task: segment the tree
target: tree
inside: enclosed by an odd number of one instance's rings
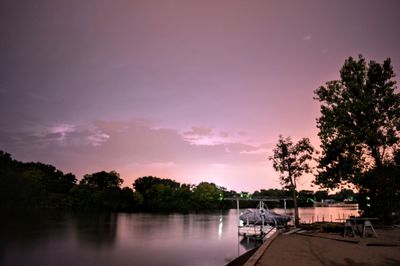
[[[118,173],[114,171],[109,172],[101,171],[102,172],[97,172],[92,174],[88,174],[84,176],[85,177],[81,180],[80,184],[85,185],[87,185],[92,188],[96,189],[101,190],[109,188],[119,188],[123,181],[120,177]]]
[[[298,206],[303,207],[312,207],[314,202],[314,192],[310,190],[300,190],[298,193]]]
[[[320,191],[316,191],[314,194],[315,201],[320,202],[323,200],[329,199],[328,198],[328,191],[326,190],[318,190]]]
[[[132,185],[136,192],[140,193],[143,197],[143,208],[148,211],[169,211],[179,209],[180,202],[177,198],[180,188],[180,183],[170,179],[164,179],[156,177],[150,176],[147,176],[136,179]]]
[[[321,115],[317,120],[321,142],[322,153],[318,163],[318,172],[315,183],[326,188],[335,188],[345,184],[353,184],[361,191],[372,193],[376,200],[384,200],[381,196],[386,196],[369,185],[376,184],[368,179],[378,179],[381,174],[386,172],[394,158],[396,147],[399,143],[400,130],[400,95],[395,90],[394,74],[390,59],[386,59],[382,64],[371,61],[367,64],[364,58],[360,55],[358,59],[348,58],[340,71],[340,80],[330,81],[315,91],[316,97],[321,103]]]
[[[51,165],[40,163],[35,163],[31,162],[27,163],[20,162],[12,159],[10,154],[0,151],[0,205],[9,208],[53,208],[66,209],[70,208],[72,202],[68,192],[75,186],[76,180],[75,176],[71,173],[65,174]]]
[[[193,199],[197,209],[209,210],[213,210],[218,208],[219,202],[218,200],[220,191],[217,186],[213,183],[204,182],[200,182],[193,190]]]
[[[295,215],[295,225],[299,226],[299,221],[297,199],[297,180],[305,173],[311,173],[311,168],[308,161],[311,161],[314,150],[308,138],[303,138],[294,144],[289,136],[287,139],[280,135],[278,142],[273,151],[273,155],[268,158],[273,162],[273,168],[280,173],[281,184],[286,188],[290,189],[292,193],[294,203]]]

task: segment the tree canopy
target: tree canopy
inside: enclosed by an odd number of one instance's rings
[[[278,142],[275,147],[273,151],[273,155],[268,158],[273,162],[273,167],[276,171],[280,173],[281,184],[287,188],[293,188],[297,187],[297,180],[305,173],[309,173],[311,169],[309,162],[312,158],[314,150],[308,138],[303,138],[294,144],[290,137],[285,138],[280,135]]]
[[[87,174],[78,184],[74,175],[70,173],[64,174],[54,166],[41,163],[24,163],[13,159],[11,155],[0,150],[0,211],[17,210],[65,210],[86,211],[91,210],[113,212],[132,212],[136,211],[155,212],[189,212],[194,211],[207,212],[232,208],[236,208],[236,202],[223,199],[240,197],[249,198],[274,198],[289,197],[293,191],[285,189],[272,189],[256,191],[252,194],[244,191],[239,193],[233,190],[228,190],[213,183],[203,182],[197,185],[179,183],[174,180],[150,176],[141,177],[136,179],[132,187],[121,187],[122,180],[116,171],[107,172],[103,171]],[[299,206],[312,206],[310,199],[314,200],[318,194],[311,191],[300,191],[298,195]],[[239,205],[244,208],[255,208],[257,201],[244,201]],[[282,202],[272,202],[267,205],[271,208],[283,207]],[[337,198],[341,200],[345,198],[338,194],[325,196],[331,198]],[[293,202],[289,201],[287,207],[292,207]]]
[[[310,173],[311,169],[309,163],[312,157],[314,150],[308,138],[301,138],[295,145],[290,137],[285,138],[280,135],[278,142],[273,150],[273,155],[268,158],[273,162],[273,168],[280,173],[281,184],[286,188],[289,188],[292,192],[294,202],[295,214],[295,224],[298,225],[299,221],[297,203],[297,180],[305,173]]]
[[[123,179],[120,178],[119,174],[115,171],[106,172],[104,171],[100,171],[102,172],[97,172],[92,174],[88,174],[84,176],[80,183],[95,188],[99,189],[114,188],[121,187],[119,186],[123,183]]]
[[[319,160],[319,172],[315,183],[332,189],[347,182],[359,185],[362,174],[372,169],[381,167],[392,159],[394,150],[399,141],[400,113],[400,95],[395,90],[394,74],[390,59],[386,59],[382,64],[372,61],[367,64],[364,58],[360,55],[358,59],[348,58],[340,71],[340,80],[330,81],[315,91],[316,97],[321,103],[321,115],[317,120],[317,126],[320,130],[318,134],[321,140],[322,154]]]
[[[396,92],[396,81],[390,59],[386,59],[382,64],[372,61],[367,64],[365,59],[360,55],[357,60],[350,57],[346,60],[340,71],[340,80],[329,81],[315,91],[316,97],[321,103],[321,115],[317,120],[321,142],[322,153],[318,161],[318,172],[315,183],[326,188],[335,188],[345,184],[354,184],[365,197],[360,197],[360,208],[369,214],[380,216],[386,221],[396,206],[397,192],[400,188],[399,174],[400,165],[398,160],[399,154],[398,146],[400,138],[400,94]]]

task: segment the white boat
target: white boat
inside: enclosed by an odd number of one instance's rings
[[[242,213],[239,217],[241,221],[247,225],[251,224],[258,225],[266,225],[268,224],[276,226],[279,225],[285,225],[291,220],[291,216],[278,214],[272,211],[265,208],[264,204],[262,204],[257,207],[257,209],[248,209]]]

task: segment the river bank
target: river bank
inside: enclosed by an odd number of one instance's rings
[[[294,262],[297,265],[396,265],[400,265],[400,228],[397,227],[377,228],[378,237],[367,237],[363,238],[357,237],[344,237],[338,233],[323,233],[279,235],[275,240],[268,244],[269,245],[253,265],[263,266],[266,265],[293,265]]]

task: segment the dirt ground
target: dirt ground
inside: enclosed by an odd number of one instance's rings
[[[400,228],[396,227],[376,229],[378,237],[344,237],[339,234],[323,233],[319,233],[280,235],[272,242],[258,261],[256,265],[281,265],[283,266],[288,265],[292,266],[296,265],[338,265],[352,265],[356,266],[369,265],[400,265]]]

